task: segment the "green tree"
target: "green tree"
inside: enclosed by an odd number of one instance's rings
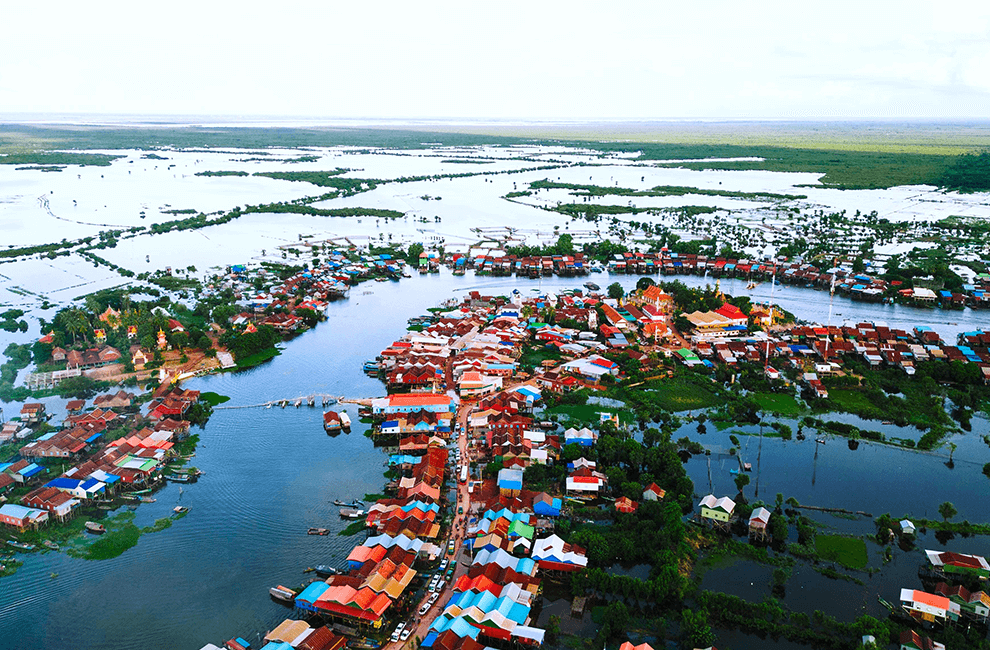
[[[618,282],[615,282],[608,286],[607,293],[608,297],[617,300],[621,299],[625,294],[624,290]]]
[[[865,264],[862,256],[857,256],[854,260],[852,264],[852,269],[854,273],[862,273],[865,269]]]
[[[409,246],[406,257],[409,264],[418,265],[420,254],[424,252],[424,246],[420,243],[414,243]]]
[[[943,518],[946,522],[954,517],[958,514],[957,510],[954,505],[950,502],[946,501],[941,504],[938,508],[938,512]]]
[[[682,612],[682,623],[681,627],[682,637],[682,647],[688,650],[699,648],[707,648],[714,645],[716,638],[708,622],[708,611],[704,607],[695,612],[686,608]]]
[[[734,480],[736,486],[740,493],[742,493],[744,487],[750,483],[750,477],[746,474],[738,474]]]
[[[655,285],[657,283],[651,278],[647,277],[643,277],[638,280],[636,284],[636,288],[641,291]]]

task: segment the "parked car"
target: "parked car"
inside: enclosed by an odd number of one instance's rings
[[[428,602],[422,605],[419,610],[419,616],[423,616],[424,615],[428,612],[430,608],[432,603]]]

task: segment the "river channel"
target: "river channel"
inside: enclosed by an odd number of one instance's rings
[[[270,600],[267,589],[275,584],[298,585],[306,578],[303,568],[323,563],[340,565],[352,546],[364,538],[336,536],[343,525],[331,500],[359,498],[382,489],[385,455],[365,437],[354,407],[347,407],[355,426],[351,433],[329,438],[321,428],[321,408],[220,408],[203,431],[193,464],[206,473],[199,482],[182,489],[172,483],[155,494],[157,502],[138,507],[136,525],[148,525],[180,503],[191,508],[190,514],[166,530],[142,536],[137,546],[111,561],[86,561],[51,552],[23,556],[24,566],[14,575],[0,580],[0,647],[15,649],[63,648],[120,650],[152,647],[192,650],[239,635],[253,641],[292,612]],[[326,322],[285,345],[281,355],[265,365],[243,373],[212,376],[188,381],[183,386],[230,396],[227,406],[242,406],[315,393],[362,397],[383,395],[383,384],[362,374],[361,365],[405,331],[406,320],[445,299],[461,296],[473,288],[488,294],[577,287],[585,280],[549,278],[541,282],[509,278],[454,277],[445,271],[439,275],[406,279],[399,283],[367,283],[353,289],[349,299],[330,305]],[[815,444],[764,440],[759,495],[770,500],[778,490],[811,503],[900,514],[903,509],[931,516],[938,501],[953,499],[962,517],[983,521],[985,484],[974,459],[949,471],[938,457],[864,445],[852,453],[838,439],[814,456]],[[860,304],[837,296],[834,311],[851,320],[883,320],[897,326],[931,325],[951,341],[957,332],[987,325],[980,312],[953,312]],[[775,293],[775,301],[802,319],[824,321],[828,313],[828,293],[789,287]],[[699,493],[708,492],[707,462],[698,456],[687,466]],[[732,478],[716,456],[713,481],[716,493],[729,493]],[[616,279],[629,290],[639,278],[600,275],[590,278],[604,286]],[[710,425],[708,435],[690,435],[704,443],[724,443],[729,432],[719,433]],[[306,536],[308,526],[324,526],[333,530],[329,537]],[[747,294],[744,283],[730,282],[721,286],[728,293]],[[64,413],[64,399],[47,401],[58,417]],[[986,428],[986,420],[974,418],[973,439]],[[753,289],[754,298],[764,299],[768,284]],[[754,456],[757,439],[750,439],[746,460]],[[704,278],[687,277],[689,285],[705,284]],[[923,485],[939,485],[938,491],[919,489]]]

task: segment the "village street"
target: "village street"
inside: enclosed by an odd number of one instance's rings
[[[421,640],[425,638],[434,620],[442,611],[443,605],[449,595],[448,588],[455,583],[460,577],[468,572],[469,566],[457,561],[461,556],[466,529],[470,514],[470,494],[468,490],[469,482],[459,483],[456,474],[454,478],[457,486],[457,500],[453,507],[454,514],[450,537],[455,543],[455,553],[451,556],[446,554],[447,542],[442,540],[442,548],[445,556],[450,558],[455,570],[453,577],[449,583],[442,583],[446,587],[440,592],[441,596],[425,615],[421,617],[417,615],[413,620],[420,620],[406,642],[392,642],[385,645],[386,650],[396,650],[403,647],[410,648],[415,647],[413,642],[417,637]],[[455,418],[460,430],[457,440],[462,463],[470,463],[467,453],[467,435],[469,415],[475,406],[474,402],[460,404]],[[425,604],[432,593],[428,591],[416,606],[416,613]],[[458,515],[458,508],[463,508],[463,513]]]

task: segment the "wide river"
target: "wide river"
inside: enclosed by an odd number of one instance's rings
[[[191,507],[190,514],[163,531],[143,536],[137,545],[114,560],[86,561],[51,552],[23,556],[24,565],[14,576],[0,579],[0,647],[29,650],[72,648],[116,650],[146,648],[195,649],[239,635],[253,641],[292,612],[269,599],[267,589],[275,584],[298,585],[306,577],[301,570],[319,563],[339,564],[360,537],[312,537],[304,534],[308,526],[343,528],[331,500],[357,498],[382,489],[385,455],[365,437],[354,407],[347,407],[355,426],[351,434],[328,438],[321,428],[321,408],[219,408],[204,431],[193,464],[206,473],[198,483],[186,487],[170,484],[155,495],[157,503],[140,505],[136,513],[139,527],[167,515],[178,502]],[[383,395],[383,384],[362,374],[361,365],[404,332],[406,320],[447,298],[463,296],[470,288],[489,294],[578,287],[584,280],[552,278],[541,282],[508,278],[455,277],[446,272],[439,275],[406,279],[399,283],[366,283],[328,309],[328,321],[284,346],[284,352],[271,362],[247,372],[213,376],[186,382],[185,387],[229,395],[227,406],[241,406],[314,393],[364,397]],[[782,491],[819,504],[898,512],[909,503],[911,482],[931,484],[925,474],[936,470],[963,516],[983,521],[982,491],[971,488],[983,479],[973,464],[946,475],[940,459],[882,448],[849,452],[838,441],[820,458],[812,459],[813,445],[805,445],[794,459],[795,448],[774,441],[764,446],[761,497]],[[947,312],[862,304],[836,297],[834,320],[882,320],[897,326],[931,325],[951,341],[957,332],[987,324],[978,311]],[[788,287],[775,294],[775,301],[801,318],[824,321],[828,314],[828,294]],[[872,468],[884,466],[902,476],[888,484],[894,502],[870,504],[881,487]],[[707,467],[698,458],[689,465],[698,491],[708,491]],[[604,287],[617,278],[628,290],[638,277],[597,275],[590,278]],[[716,491],[729,489],[730,475],[714,468]],[[721,287],[728,293],[747,294],[742,282],[726,282]],[[760,285],[751,293],[763,300],[770,285]],[[704,278],[684,277],[689,285],[705,284]],[[925,498],[922,509],[931,516],[933,505]],[[51,400],[56,413],[65,400]]]

